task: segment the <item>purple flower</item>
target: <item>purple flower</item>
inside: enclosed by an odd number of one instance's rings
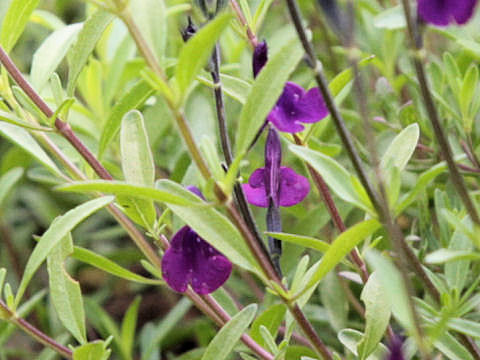
[[[162,275],[167,284],[174,290],[178,292],[185,292],[189,284],[197,294],[207,294],[214,291],[224,284],[231,274],[232,268],[232,263],[222,254],[203,239],[194,231],[188,226],[184,226],[175,234],[171,240],[170,247],[166,250],[162,260]],[[204,199],[203,195],[197,187],[193,186],[187,186],[187,189]]]
[[[304,130],[304,126],[300,123],[314,123],[319,121],[328,115],[328,110],[318,88],[313,88],[307,91],[300,86],[292,82],[287,82],[281,95],[275,106],[271,111],[267,119],[276,126],[277,129],[283,132],[294,133]]]
[[[476,0],[418,0],[418,14],[424,21],[439,26],[446,26],[454,22],[460,25],[465,24],[472,17],[476,5],[478,1]]]
[[[386,358],[386,360],[404,360],[404,358],[402,348],[403,343],[401,339],[396,335],[394,335],[389,345],[389,348],[390,352]]]
[[[255,47],[252,59],[252,62],[253,74],[255,78],[268,60],[268,48],[267,44],[264,40],[263,42],[257,44],[257,46]]]

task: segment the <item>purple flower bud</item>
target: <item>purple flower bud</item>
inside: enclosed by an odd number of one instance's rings
[[[192,185],[188,185],[187,187],[186,185],[186,189],[195,194],[203,200],[205,200],[205,198],[202,193],[198,187]]]
[[[178,292],[185,292],[189,284],[197,294],[207,294],[216,290],[226,282],[230,275],[232,270],[232,264],[226,257],[200,237],[189,226],[183,226],[173,237],[171,241],[171,245],[165,253],[162,259],[162,275],[167,284],[174,290]]]
[[[193,22],[190,16],[188,18],[188,23],[186,27],[181,31],[182,39],[183,37],[184,42],[187,42],[190,38],[194,36],[197,31],[197,28]]]
[[[440,26],[446,26],[452,23],[456,23],[462,25],[468,22],[473,15],[478,0],[418,0],[418,14],[425,22]]]
[[[265,41],[258,43],[254,50],[252,63],[253,73],[254,77],[256,77],[268,60],[268,48],[267,44]]]
[[[279,180],[279,189],[277,194],[278,198],[278,205],[287,207],[295,205],[302,201],[308,194],[310,190],[310,185],[307,178],[298,174],[290,168],[286,167],[280,167]],[[248,183],[242,185],[244,191],[248,202],[253,205],[267,208],[269,205],[269,200],[266,189],[265,178],[266,167],[262,167],[254,171],[250,176]]]
[[[385,360],[404,360],[404,358],[402,348],[403,343],[399,337],[395,335],[394,335],[389,345],[389,349],[390,353],[388,355]]]
[[[279,199],[278,200],[280,183],[280,171],[282,156],[280,139],[276,130],[270,127],[265,146],[265,186],[266,196],[271,198],[275,207],[278,207]]]
[[[318,88],[313,88],[307,91],[300,86],[292,82],[287,82],[281,95],[275,106],[270,113],[267,118],[279,131],[291,133],[295,133],[304,130],[304,126],[300,123],[314,123],[319,121],[328,115],[328,110],[321,94]]]

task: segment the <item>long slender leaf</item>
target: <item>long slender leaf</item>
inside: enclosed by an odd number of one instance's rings
[[[23,32],[27,23],[31,15],[39,3],[39,0],[12,0],[5,16],[3,20],[0,32],[0,43],[4,48],[6,52],[10,52]]]
[[[0,177],[0,210],[6,197],[11,190],[20,179],[22,176],[24,172],[23,168],[13,168],[6,173]]]

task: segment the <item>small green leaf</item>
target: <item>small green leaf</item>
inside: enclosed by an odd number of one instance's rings
[[[357,357],[357,347],[359,343],[363,338],[363,334],[356,330],[347,328],[342,330],[338,334],[338,338],[343,345]],[[376,348],[374,352],[368,357],[368,360],[383,360],[387,358],[388,350],[384,345],[380,343]]]
[[[369,355],[374,352],[384,335],[389,323],[391,314],[389,299],[384,295],[385,291],[378,277],[377,271],[369,276],[369,278],[361,293],[361,298],[365,305],[366,313],[365,311],[366,324],[363,339],[358,343],[357,348],[358,353],[361,360],[367,359]]]
[[[78,39],[75,44],[68,53],[67,58],[69,66],[69,70],[67,88],[67,94],[72,97],[77,79],[80,73],[87,62],[88,58],[93,51],[97,43],[105,30],[114,18],[113,15],[103,10],[98,10],[86,20],[83,27],[78,36]]]
[[[257,308],[257,304],[250,304],[232,318],[229,322],[224,325],[208,346],[201,360],[222,360],[226,359],[233,349],[243,333],[244,333],[254,318]]]
[[[57,190],[73,192],[100,192],[112,194],[118,196],[131,196],[140,199],[152,200],[160,202],[189,206],[195,205],[195,201],[189,201],[188,199],[177,194],[173,194],[165,190],[158,189],[142,186],[128,184],[120,181],[94,180],[88,181],[74,182],[57,187]],[[205,204],[197,203],[198,206],[208,206]]]
[[[339,263],[348,254],[362,241],[367,237],[371,235],[382,226],[376,219],[370,219],[357,224],[351,227],[347,230],[339,235],[333,242],[330,247],[324,255],[319,263],[318,267],[315,271],[314,274],[305,288],[302,292],[303,294],[309,289],[316,286],[321,279]]]
[[[5,16],[3,20],[0,32],[0,43],[7,53],[11,51],[25,28],[25,27],[29,20],[31,15],[39,3],[39,0],[12,0]]]
[[[470,262],[468,259],[464,259],[453,262],[451,261],[445,264],[445,277],[450,288],[455,289],[460,293],[461,293],[467,282],[469,276]],[[463,232],[461,228],[457,228],[452,237],[448,247],[451,250],[456,250],[460,251],[473,252],[474,247],[469,237]],[[472,227],[472,223],[468,217],[466,217],[460,222],[470,230]]]
[[[271,232],[266,232],[265,234],[279,240],[289,242],[306,248],[310,248],[318,251],[324,253],[330,248],[330,244],[322,240],[317,239],[312,237],[299,235],[295,234],[279,233]]]
[[[140,80],[117,101],[108,118],[104,126],[99,145],[99,157],[102,157],[107,147],[119,130],[121,126],[121,121],[124,115],[130,110],[138,108],[145,103],[145,102],[154,92],[151,86],[144,80]]]
[[[337,276],[336,272],[329,272],[322,280],[319,287],[320,296],[327,315],[330,326],[337,332],[346,327],[347,327],[348,321],[349,304],[345,294],[345,291]]]
[[[374,17],[373,22],[374,26],[381,29],[385,29],[392,30],[401,29],[405,28],[406,24],[405,18],[401,4],[396,6],[388,9],[382,12]]]
[[[449,332],[444,332],[435,342],[435,347],[439,350],[444,354],[445,354],[448,359],[453,360],[473,360],[473,358],[469,351],[453,336]]]
[[[38,91],[41,91],[67,53],[69,49],[76,39],[83,25],[84,24],[76,24],[68,25],[55,31],[49,35],[35,52],[33,56],[30,76],[32,84]]]
[[[370,213],[373,213],[373,207],[369,200],[367,203],[361,193],[365,191],[357,179],[338,163],[331,158],[319,152],[304,147],[291,144],[288,149],[302,159],[310,164],[316,171],[320,173],[327,184],[340,198]],[[356,190],[356,186],[362,189],[360,193]]]
[[[420,133],[418,124],[414,123],[402,130],[393,140],[387,149],[381,160],[380,166],[384,169],[390,166],[395,166],[401,171],[404,169],[414,152],[416,148],[419,139]]]
[[[122,267],[109,259],[90,250],[76,246],[75,245],[72,257],[80,261],[95,267],[101,270],[118,277],[131,281],[144,284],[157,285],[163,283],[161,280],[150,279],[137,274],[130,271]]]
[[[10,170],[6,173],[0,177],[0,210],[2,207],[2,205],[6,197],[15,185],[21,178],[24,172],[23,168],[18,168],[18,167]],[[1,291],[1,286],[0,289]]]
[[[8,139],[19,146],[28,153],[34,158],[44,165],[54,174],[58,176],[62,177],[62,173],[55,164],[50,158],[38,144],[35,140],[26,130],[14,125],[2,122],[0,122],[0,134],[4,135]]]
[[[50,297],[54,307],[61,322],[81,345],[87,342],[86,336],[85,317],[81,291],[79,283],[70,277],[64,266],[64,262],[69,255],[73,252],[73,242],[70,234],[66,234],[53,248],[47,258],[47,266],[49,277]]]
[[[73,351],[73,360],[107,360],[110,356],[111,350],[107,349],[104,341],[95,341],[76,347]]]
[[[122,342],[124,346],[127,353],[132,355],[135,336],[136,325],[137,323],[138,312],[141,300],[141,296],[137,296],[129,307],[123,319],[121,327],[121,334]]]
[[[265,347],[265,342],[260,331],[260,326],[264,326],[274,339],[275,339],[279,328],[285,317],[287,309],[286,305],[282,304],[275,304],[270,307],[257,317],[253,323],[250,331],[250,335],[260,346]]]
[[[42,131],[54,131],[54,129],[47,127],[38,126],[30,124],[21,119],[14,115],[0,110],[0,121],[2,121],[21,127],[29,130]]]
[[[331,80],[329,84],[329,88],[335,98],[337,103],[341,103],[341,93],[348,89],[348,85],[350,84],[353,79],[353,71],[351,68],[347,68],[338,74]],[[359,69],[367,65],[376,58],[374,54],[365,58],[358,62]]]
[[[108,196],[92,200],[82,204],[55,219],[47,231],[43,234],[29,258],[25,268],[24,274],[18,289],[15,300],[16,305],[18,305],[23,295],[28,284],[39,267],[56,245],[76,226],[87,217],[97,211],[104,207],[113,201],[113,197]]]
[[[439,264],[458,261],[463,260],[467,260],[480,261],[480,253],[462,250],[443,249],[439,249],[429,254],[425,258],[425,262],[429,264]]]
[[[244,105],[251,88],[251,84],[244,80],[233,76],[224,74],[220,74],[222,90],[226,95]],[[197,78],[201,83],[206,85],[210,87],[210,88],[214,88],[214,84],[212,80],[210,80],[203,76],[198,76]]]
[[[188,88],[212,54],[212,50],[217,40],[223,31],[229,24],[232,18],[231,14],[225,13],[216,17],[216,18],[198,31],[183,47],[179,55],[175,73],[176,80],[181,94],[185,97]]]
[[[298,39],[294,39],[283,46],[267,63],[255,80],[248,95],[246,102],[241,111],[239,118],[236,140],[236,153],[241,157],[250,145],[255,136],[267,117],[269,113],[276,103],[283,90],[284,85],[302,57],[304,53],[303,49],[299,43]]]

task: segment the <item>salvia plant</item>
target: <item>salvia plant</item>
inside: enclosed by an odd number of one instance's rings
[[[172,359],[181,360],[329,360],[480,359],[480,142],[479,109],[480,12],[477,0],[0,0],[0,359],[149,360]]]

